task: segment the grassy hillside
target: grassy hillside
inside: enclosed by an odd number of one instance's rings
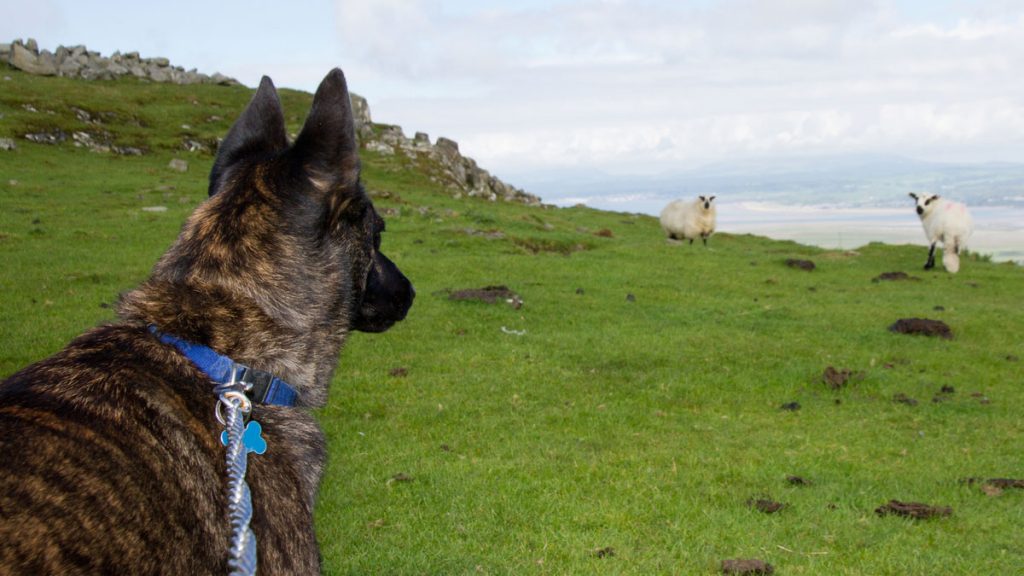
[[[853,252],[833,252],[750,236],[716,235],[708,248],[667,244],[652,217],[577,209],[536,208],[471,199],[458,200],[429,180],[430,162],[366,154],[364,179],[389,223],[383,248],[413,281],[419,294],[408,319],[384,335],[355,334],[343,354],[328,406],[319,416],[332,445],[318,507],[318,530],[327,574],[716,574],[725,558],[757,558],[773,564],[778,574],[1009,574],[1024,566],[1024,492],[962,482],[962,478],[1022,477],[1024,269],[968,259],[958,275],[918,270],[926,255],[921,247],[870,245]],[[16,138],[17,150],[0,152],[0,376],[54,352],[84,328],[112,319],[111,302],[143,279],[192,209],[204,199],[211,154],[179,150],[183,140],[221,137],[251,95],[243,88],[144,84],[132,79],[96,84],[8,72],[0,85],[0,137]],[[21,135],[57,129],[102,131],[116,145],[144,148],[142,157],[27,142]],[[952,516],[924,520],[878,515],[874,510],[891,499],[952,507]],[[906,316],[943,320],[955,334],[951,340],[894,334],[887,327]],[[521,297],[522,306],[452,300],[452,291],[504,284]],[[289,128],[296,131],[309,107],[310,94],[282,92]],[[821,377],[828,366],[852,372],[848,383],[833,390]],[[767,498],[787,505],[769,514],[747,502]],[[908,272],[910,281],[871,281],[892,270]],[[789,257],[815,261],[811,272],[785,266]],[[190,161],[186,174],[166,167],[173,156]],[[83,122],[71,108],[81,108],[102,124]]]

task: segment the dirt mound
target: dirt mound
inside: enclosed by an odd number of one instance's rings
[[[791,268],[801,269],[807,271],[813,271],[816,267],[813,261],[808,260],[796,259],[791,258],[786,260],[786,265]]]
[[[943,517],[952,515],[953,511],[951,507],[945,506],[933,506],[921,503],[911,502],[903,502],[896,500],[891,500],[874,511],[880,516],[885,516],[890,514],[918,519],[927,519],[935,517]]]
[[[751,508],[767,514],[772,514],[780,511],[788,505],[775,501],[769,498],[751,498],[746,501],[746,505]]]
[[[760,560],[754,559],[730,559],[722,561],[721,570],[723,574],[748,575],[769,575],[774,574],[774,567],[770,564]]]
[[[1002,478],[993,478],[985,479],[977,477],[971,477],[960,480],[961,482],[970,485],[977,483],[996,487],[1002,489],[1024,489],[1024,479]]]
[[[507,302],[515,308],[520,308],[522,304],[522,299],[513,291],[504,285],[492,285],[476,289],[463,289],[452,292],[449,296],[449,300],[460,301],[478,301],[490,304],[494,304],[500,302]]]
[[[890,331],[903,334],[922,335],[947,339],[952,339],[953,335],[949,326],[942,321],[920,318],[907,318],[900,319],[889,327]]]
[[[915,281],[919,281],[920,279],[916,277],[910,276],[904,272],[900,271],[896,271],[894,272],[885,272],[872,279],[872,282],[878,283],[882,281],[902,281],[906,280]]]
[[[847,369],[837,369],[832,366],[828,366],[825,370],[822,376],[823,381],[830,388],[834,390],[839,390],[854,379],[863,379],[863,373],[854,371]]]
[[[910,406],[915,406],[919,403],[915,398],[910,397],[903,393],[896,393],[892,399],[894,403],[899,403],[904,404]]]

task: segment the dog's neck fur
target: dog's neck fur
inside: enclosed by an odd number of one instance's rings
[[[140,325],[154,325],[160,330],[191,342],[205,345],[237,362],[271,373],[292,385],[299,393],[298,406],[320,407],[326,404],[328,388],[348,331],[334,331],[313,325],[302,326],[273,317],[247,297],[241,299],[229,291],[210,285],[177,282],[161,276],[159,266],[152,277],[138,288],[124,295],[119,306],[119,315],[129,323]],[[171,301],[175,307],[167,307]]]

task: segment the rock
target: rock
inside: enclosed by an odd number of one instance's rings
[[[74,77],[79,76],[82,69],[82,64],[76,60],[72,59],[65,59],[58,67],[57,75],[64,77]]]
[[[350,93],[350,99],[352,106],[354,118],[355,129],[358,136],[363,139],[368,139],[373,136],[372,120],[368,103],[365,98],[354,93]]]
[[[8,151],[16,149],[16,145],[13,139],[7,138],[0,138],[0,150]]]
[[[188,162],[182,159],[174,158],[169,163],[168,167],[172,170],[183,173],[188,171]]]
[[[170,75],[166,68],[154,67],[148,67],[148,74],[149,78],[156,82],[166,82],[170,80]]]
[[[14,44],[11,52],[9,61],[11,65],[21,70],[31,74],[40,75],[57,75],[57,70],[56,63],[52,56],[48,58],[41,58],[33,51],[19,44]]]
[[[50,132],[33,133],[25,134],[25,138],[30,141],[43,144],[58,144],[65,141],[67,138],[67,134],[62,130],[56,129]]]

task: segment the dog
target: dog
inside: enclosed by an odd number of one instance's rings
[[[292,144],[287,138],[282,108],[274,84],[266,77],[219,147],[210,175],[209,198],[199,205],[145,282],[119,298],[118,321],[86,331],[61,351],[10,376],[0,387],[0,574],[228,574],[232,529],[228,515],[226,451],[217,412],[217,372],[192,355],[196,350],[231,364],[232,386],[248,389],[252,421],[261,424],[266,453],[249,455],[245,480],[251,490],[252,528],[259,574],[318,574],[321,568],[313,521],[314,503],[326,456],[325,439],[310,410],[324,405],[343,344],[351,331],[382,332],[405,317],[416,295],[411,282],[379,251],[384,224],[361,185],[352,109],[344,74],[334,68],[318,86],[307,121]]]

